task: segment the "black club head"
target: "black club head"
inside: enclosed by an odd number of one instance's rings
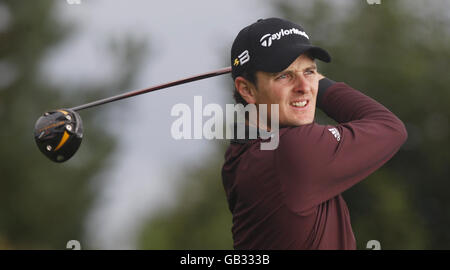
[[[41,152],[51,160],[58,163],[63,162],[71,158],[77,151],[81,143],[83,135],[83,129],[81,117],[75,111],[68,109],[61,109],[59,110],[47,112],[37,120],[34,129],[34,137],[37,145]]]

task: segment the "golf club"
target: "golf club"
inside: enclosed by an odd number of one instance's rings
[[[162,89],[195,81],[217,76],[231,72],[231,66],[214,71],[200,74],[158,85],[143,89],[131,91],[121,94],[91,102],[67,109],[62,109],[46,112],[37,120],[34,129],[34,137],[37,145],[40,151],[51,160],[55,162],[63,162],[71,158],[79,148],[83,135],[83,127],[81,118],[77,112],[81,110],[120,100]]]

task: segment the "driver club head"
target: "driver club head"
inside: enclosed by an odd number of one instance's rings
[[[83,135],[83,129],[81,117],[74,111],[70,109],[59,109],[61,110],[52,111],[44,113],[36,122],[34,129],[34,138],[40,151],[52,161],[60,163],[68,160],[76,153],[81,143]]]

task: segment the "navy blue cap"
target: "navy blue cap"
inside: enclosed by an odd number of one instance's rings
[[[261,19],[254,23],[242,29],[236,37],[233,43],[231,51],[231,55],[232,77],[235,78],[243,73],[247,68],[251,67],[255,70],[269,72],[273,73],[282,71],[286,68],[300,55],[307,52],[314,58],[326,62],[330,62],[331,58],[327,51],[321,48],[314,46],[310,43],[310,38],[301,26],[286,20],[278,18],[270,18],[266,19]]]

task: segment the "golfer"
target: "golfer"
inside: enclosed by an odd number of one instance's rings
[[[356,242],[352,229],[348,208],[341,194],[368,176],[393,157],[407,138],[407,132],[402,122],[391,112],[381,104],[344,83],[331,80],[318,73],[315,59],[330,62],[331,58],[325,50],[311,45],[309,36],[300,25],[278,18],[269,18],[255,22],[241,30],[234,41],[231,51],[232,76],[234,80],[236,102],[246,105],[274,104],[279,104],[279,143],[275,150],[261,150],[260,145],[265,140],[258,137],[231,140],[222,170],[223,183],[233,220],[232,231],[235,249],[356,249]],[[337,125],[321,125],[314,122],[316,106],[337,122]],[[247,122],[247,128],[262,129],[256,124]]]

